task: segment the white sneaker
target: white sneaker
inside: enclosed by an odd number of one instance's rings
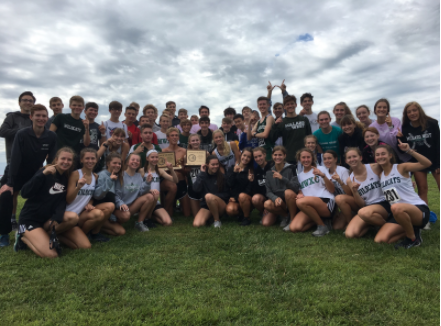
[[[289,227],[290,225],[289,224],[283,228],[283,231],[288,232],[290,232],[290,228]]]
[[[428,222],[424,227],[423,229],[426,230],[430,230],[431,229],[430,224],[430,222]]]
[[[221,222],[219,221],[215,221],[213,225],[215,229],[216,228],[221,228]]]
[[[283,216],[281,223],[280,222],[280,227],[284,228],[285,227],[288,225],[289,225],[289,216],[285,216],[284,218]]]
[[[149,231],[149,228],[141,222],[136,222],[135,225],[135,229],[141,232],[145,232]]]

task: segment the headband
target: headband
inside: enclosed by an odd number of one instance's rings
[[[151,150],[150,150],[146,153],[146,157],[150,157],[148,156],[153,153],[158,153],[157,150],[153,149]]]

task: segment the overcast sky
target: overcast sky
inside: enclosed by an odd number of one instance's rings
[[[0,4],[2,15],[0,22],[0,119],[8,112],[18,110],[17,99],[21,91],[30,90],[35,94],[38,103],[48,105],[49,97],[60,96],[65,104],[64,112],[69,112],[68,99],[73,95],[81,95],[88,101],[96,101],[100,107],[99,120],[108,119],[108,103],[113,100],[121,101],[125,107],[133,100],[143,105],[150,103],[162,110],[169,99],[177,102],[177,108],[185,108],[194,114],[202,103],[211,108],[213,121],[219,122],[224,108],[231,106],[239,110],[246,105],[256,109],[256,98],[265,94],[267,82],[279,85],[284,78],[289,92],[299,96],[305,92],[314,94],[314,111],[331,110],[338,101],[345,101],[351,109],[365,103],[371,108],[378,98],[387,97],[391,103],[393,116],[401,118],[404,105],[410,101],[417,100],[428,113],[439,120],[440,95],[440,22],[439,1],[270,1],[38,1],[28,2],[3,0]],[[272,102],[281,100],[280,90],[275,88]]]

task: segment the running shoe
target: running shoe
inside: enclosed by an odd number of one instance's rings
[[[290,225],[289,224],[283,228],[283,231],[288,232],[290,232],[290,226],[289,228]]]
[[[311,234],[316,237],[321,237],[327,235],[329,232],[329,230],[327,226],[325,225],[318,225],[316,231],[315,231]]]
[[[11,218],[11,221],[12,231],[17,231],[18,229],[18,224],[15,218]]]
[[[0,238],[0,247],[5,247],[10,245],[9,240],[9,234],[5,234],[7,235],[1,235]]]
[[[285,227],[288,225],[289,225],[289,214],[288,216],[282,217],[282,219],[280,223],[280,227],[284,228]]]
[[[418,236],[417,235],[414,241],[406,237],[403,241],[399,243],[394,246],[395,249],[398,249],[402,247],[405,249],[411,249],[409,248],[420,246],[422,242],[421,235]]]
[[[242,222],[239,224],[242,226],[247,226],[251,224],[251,222],[250,218],[243,218]]]
[[[149,228],[141,222],[136,222],[135,225],[135,229],[141,232],[145,232],[149,231]]]
[[[20,250],[24,250],[28,248],[26,244],[21,240],[22,235],[17,232],[16,232],[15,236],[14,251],[17,252]]]
[[[145,225],[149,228],[156,228],[157,226],[155,222],[156,221],[154,221],[151,219],[147,219],[143,221],[144,225]]]
[[[90,237],[90,238],[92,241],[99,242],[106,242],[110,241],[110,238],[109,238],[105,236],[100,233],[92,234],[91,232]]]
[[[213,223],[214,228],[221,228],[221,224],[222,225],[220,221],[214,221],[214,225]]]

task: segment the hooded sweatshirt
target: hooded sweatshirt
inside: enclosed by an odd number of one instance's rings
[[[300,188],[300,187],[295,169],[295,165],[293,165],[286,163],[280,173],[282,176],[282,180],[273,177],[273,171],[276,171],[276,166],[274,165],[266,174],[266,196],[274,202],[278,197],[284,198],[286,189],[291,189],[297,194]]]
[[[272,161],[266,163],[265,167],[263,169],[259,166],[256,163],[256,167],[254,169],[254,179],[252,185],[252,194],[260,194],[264,196],[266,196],[266,173],[271,169],[274,164]]]
[[[7,162],[9,163],[10,161],[13,143],[16,133],[20,130],[27,127],[32,126],[32,121],[29,114],[24,114],[19,111],[7,113],[6,117],[2,124],[0,128],[0,137],[5,138]]]
[[[347,148],[352,147],[358,147],[362,152],[366,144],[364,138],[362,134],[362,130],[357,127],[356,127],[352,135],[348,135],[348,134],[343,132],[339,137],[338,139],[340,151],[340,160],[341,164],[347,168],[349,168],[345,161],[345,155]]]
[[[252,182],[250,182],[248,178],[249,173],[249,169],[247,166],[242,172],[234,172],[234,167],[229,167],[227,174],[227,180],[228,186],[230,190],[230,197],[235,199],[237,202],[239,197],[240,193],[245,193],[251,196],[252,192]]]
[[[107,170],[103,170],[98,173],[98,180],[95,189],[93,197],[96,199],[102,199],[106,196],[108,192],[114,193],[115,195],[115,188],[116,182],[120,182],[117,180],[112,180],[110,177],[111,173]]]
[[[206,172],[201,171],[198,175],[195,182],[193,184],[193,190],[201,194],[201,204],[206,205],[205,196],[206,194],[210,193],[217,196],[226,202],[229,200],[230,196],[228,189],[227,179],[225,175],[223,175],[224,180],[223,187],[221,191],[218,190],[217,179],[217,175],[212,175]]]

